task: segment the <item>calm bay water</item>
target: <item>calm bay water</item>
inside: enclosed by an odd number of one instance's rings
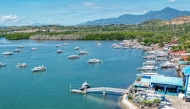
[[[106,92],[106,96],[102,96],[102,92],[90,93],[86,95],[70,93],[70,83],[74,89],[80,88],[82,83],[86,81],[93,87],[105,87],[125,88],[132,84],[136,77],[136,74],[139,73],[136,69],[137,67],[141,67],[144,61],[141,57],[145,54],[143,50],[131,49],[123,50],[125,49],[113,49],[110,45],[118,42],[114,41],[102,41],[103,46],[97,46],[94,41],[40,41],[26,40],[12,41],[1,38],[0,41],[0,62],[6,63],[8,65],[5,67],[0,67],[0,108],[3,109],[83,109],[121,109],[118,105],[118,101],[120,94]],[[77,45],[84,50],[88,51],[90,53],[88,55],[80,56],[80,58],[75,60],[70,60],[66,57],[72,54],[78,54],[79,50],[73,50]],[[23,51],[19,53],[15,53],[11,56],[3,56],[2,53],[6,51],[10,51],[12,52],[20,45],[24,46]],[[43,65],[49,70],[42,72],[34,73],[30,70],[35,66],[38,66]],[[97,58],[101,59],[104,63],[91,65],[86,62],[91,58]],[[58,44],[62,45],[63,43],[67,43],[70,45],[59,47],[66,52],[59,54],[54,53],[58,49],[54,46]],[[25,68],[17,68],[14,66],[18,63],[26,63],[29,65]],[[161,74],[172,75],[173,70],[166,70],[164,71],[160,71]],[[32,47],[36,47],[40,50],[36,51],[29,51]]]

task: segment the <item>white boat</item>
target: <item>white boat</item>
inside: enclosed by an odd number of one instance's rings
[[[158,61],[167,61],[167,58],[163,57],[154,58]]]
[[[31,51],[37,51],[39,49],[37,48],[31,48]]]
[[[123,47],[119,45],[115,45],[114,48],[117,49],[121,49]]]
[[[118,44],[114,43],[111,45],[113,47],[117,45]]]
[[[18,64],[14,66],[18,67],[26,67],[27,66],[26,63],[16,63]]]
[[[93,58],[95,59],[90,59],[86,62],[91,63],[102,63],[102,61],[98,59],[97,59]]]
[[[37,66],[39,67],[35,67],[31,69],[33,72],[43,71],[46,70],[46,67],[42,66]]]
[[[156,66],[144,66],[136,69],[140,71],[145,70],[153,70],[157,71],[158,69],[158,67]]]
[[[157,64],[156,61],[147,61],[143,63],[143,66],[155,66]]]
[[[162,69],[163,68],[171,68],[175,67],[175,64],[169,61],[168,61],[164,63],[163,63],[160,65]]]
[[[130,48],[126,46],[124,47],[122,48],[124,49],[128,49]]]
[[[137,76],[155,76],[159,75],[157,71],[149,70],[145,70],[144,72],[143,70],[141,74],[137,74]]]
[[[64,42],[63,46],[67,46],[69,44],[65,43]]]
[[[13,55],[13,53],[11,52],[6,51],[8,52],[3,52],[3,55]]]
[[[102,44],[100,42],[96,42],[96,45],[101,46]]]
[[[22,50],[20,49],[15,49],[14,52],[22,52]]]
[[[57,50],[56,53],[62,53],[64,51],[60,50]]]
[[[153,55],[148,55],[150,56],[144,56],[143,59],[153,59],[157,58]]]
[[[71,55],[67,57],[69,58],[67,59],[76,59],[80,57],[77,55]]]
[[[88,82],[86,80],[82,85],[80,89],[81,90],[82,90],[90,88],[90,84],[86,83]]]
[[[84,50],[83,50],[79,52],[79,55],[83,55],[88,54],[88,52]]]
[[[25,48],[22,46],[18,46],[18,48]]]
[[[61,45],[57,44],[59,45],[54,45],[57,47],[61,47]]]
[[[81,48],[79,47],[75,47],[74,50],[79,50]]]
[[[1,62],[0,63],[0,67],[6,66],[6,64]]]

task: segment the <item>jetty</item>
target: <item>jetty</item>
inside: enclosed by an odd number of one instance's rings
[[[116,88],[106,87],[100,87],[90,88],[86,88],[83,90],[72,89],[70,84],[70,92],[72,93],[87,94],[89,92],[103,92],[103,95],[105,95],[107,90],[107,92],[110,92],[120,93],[124,94],[129,93],[129,90],[125,89]]]

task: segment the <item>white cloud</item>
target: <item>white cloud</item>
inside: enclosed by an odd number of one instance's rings
[[[20,17],[23,19],[26,18],[25,14],[24,16]]]
[[[90,8],[97,9],[101,8],[97,6],[96,3],[92,2],[84,2],[83,5],[84,6]]]
[[[168,2],[175,2],[175,0],[168,0]]]
[[[18,16],[14,15],[9,15],[5,16],[0,16],[0,21],[1,23],[12,22],[16,22],[20,21],[20,18]]]
[[[51,19],[49,20],[48,21],[48,22],[52,22],[54,20]]]

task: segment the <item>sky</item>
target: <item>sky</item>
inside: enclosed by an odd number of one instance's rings
[[[179,10],[183,10],[190,11],[190,0],[0,0],[0,25],[11,26],[19,26],[32,25],[36,23],[45,24],[51,24],[70,25],[74,25],[83,23],[89,21],[98,20],[96,19],[116,18],[124,14],[129,14],[140,15],[144,14],[149,11],[158,11],[163,9],[167,7],[173,8]]]

